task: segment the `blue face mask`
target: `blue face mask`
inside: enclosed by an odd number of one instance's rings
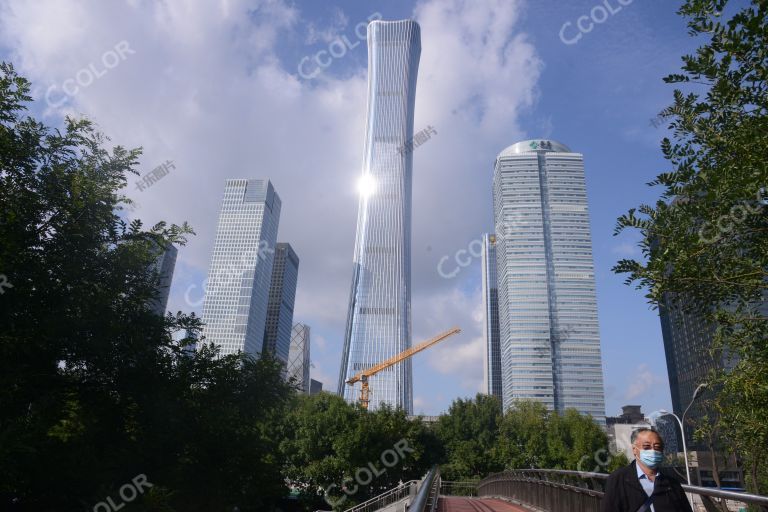
[[[640,450],[639,458],[641,462],[651,469],[655,469],[663,460],[664,456],[663,452],[654,450]]]

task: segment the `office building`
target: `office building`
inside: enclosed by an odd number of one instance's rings
[[[302,393],[310,394],[310,327],[301,323],[297,323],[293,325],[291,333],[290,347],[287,368],[287,376],[289,380],[293,379]]]
[[[651,428],[651,423],[641,411],[641,406],[637,405],[627,405],[622,407],[622,414],[615,417],[606,417],[606,432],[609,443],[609,449],[610,453],[616,453],[623,452],[630,461],[634,459],[634,455],[632,450],[631,437],[633,431],[643,428]],[[607,468],[598,468],[595,472],[605,472]],[[591,468],[582,467],[581,470],[588,471],[592,471]],[[594,462],[589,461],[590,465]]]
[[[320,382],[314,379],[310,379],[310,388],[309,394],[312,395],[316,395],[322,392],[323,390],[323,386],[322,382]]]
[[[503,405],[506,411],[516,400],[527,399],[543,402],[550,410],[562,411],[571,407],[601,423],[605,423],[604,394],[593,260],[588,208],[582,155],[557,142],[548,140],[530,140],[516,143],[502,151],[496,159],[493,179]]]
[[[344,382],[353,375],[395,355],[411,346],[411,215],[412,151],[405,151],[406,145],[413,136],[413,123],[415,92],[420,51],[420,28],[414,21],[376,21],[368,24],[368,83],[367,118],[356,237],[353,264],[353,273],[338,387],[338,393],[351,403],[359,397],[359,384],[356,390]],[[404,409],[409,414],[412,410],[412,362],[408,359],[370,378],[372,397],[370,408],[374,411],[381,402]]]
[[[281,205],[280,199],[269,180],[263,179],[228,179],[226,184],[206,286],[202,318],[205,323],[203,333],[206,337],[205,342],[221,346],[221,356],[243,351],[256,357],[263,349],[268,300]]]
[[[496,238],[494,234],[484,234],[482,241],[481,266],[482,278],[482,288],[484,312],[484,334],[485,340],[484,377],[485,393],[496,397],[502,404],[502,388],[500,342],[497,275]]]
[[[166,311],[178,250],[173,244],[169,244],[163,247],[157,244],[153,244],[157,257],[152,267],[153,271],[158,273],[159,279],[156,290],[157,294],[156,298],[150,301],[150,306],[153,312],[160,316],[164,316]]]
[[[293,315],[298,277],[299,259],[289,243],[277,243],[274,250],[272,276],[265,325],[264,342],[262,351],[273,355],[285,365],[288,364],[289,354],[291,343],[291,332],[293,324]]]

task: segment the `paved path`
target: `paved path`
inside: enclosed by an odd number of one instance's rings
[[[447,497],[445,498],[440,498],[438,505],[438,512],[530,512],[525,509],[511,504],[501,500],[493,499],[466,498],[452,497]]]

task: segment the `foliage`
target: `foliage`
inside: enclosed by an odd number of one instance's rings
[[[419,420],[409,420],[401,409],[395,410],[385,406],[369,412],[356,405],[349,404],[342,398],[325,392],[315,396],[296,396],[293,406],[284,423],[281,450],[285,457],[284,473],[292,486],[299,491],[303,502],[309,505],[323,506],[319,497],[327,497],[329,503],[345,509],[394,487],[401,481],[421,478],[435,462],[436,447],[434,437]]]
[[[712,354],[725,359],[722,370],[710,380],[710,389],[717,390],[716,406],[724,435],[746,464],[750,490],[766,492],[768,429],[768,319],[759,306],[766,301],[766,280],[768,276],[768,209],[765,195],[768,178],[768,4],[760,0],[753,0],[725,21],[722,16],[728,0],[687,0],[678,12],[687,18],[690,35],[706,40],[694,55],[683,56],[682,72],[665,78],[666,82],[697,89],[692,92],[674,91],[674,103],[663,111],[673,135],[662,140],[661,149],[671,168],[660,174],[650,185],[663,188],[661,199],[654,205],[643,205],[619,218],[616,232],[636,228],[642,235],[641,246],[645,261],[621,260],[613,270],[628,275],[627,281],[647,290],[647,297],[654,305],[664,307],[665,297],[682,297],[688,310],[696,312],[717,327]]]
[[[200,333],[200,319],[180,312],[162,317],[151,312],[160,278],[153,266],[158,247],[184,243],[192,228],[159,223],[146,231],[139,220],[128,224],[117,214],[130,200],[120,193],[137,164],[140,150],[104,149],[107,140],[88,121],[67,119],[64,132],[50,128],[24,115],[30,85],[8,64],[0,65],[0,270],[13,286],[4,288],[0,300],[0,481],[0,509],[15,504],[25,510],[68,510],[90,508],[109,497],[116,497],[119,488],[143,473],[153,485],[143,505],[138,500],[130,506],[161,510],[210,510],[239,505],[242,510],[264,510],[264,505],[285,494],[273,434],[291,390],[281,379],[279,365],[265,356],[258,361],[242,356],[218,357],[212,348],[191,356],[183,349],[192,340],[173,341],[179,333]]]
[[[479,479],[503,468],[498,452],[499,427],[502,419],[500,403],[495,397],[478,394],[474,400],[470,399],[465,400],[459,399],[453,401],[447,413],[439,418],[435,428],[435,432],[446,451],[446,461],[441,467],[441,474],[445,480],[460,480]]]
[[[624,456],[608,456],[608,438],[599,425],[590,418],[570,409],[562,413],[548,411],[542,403],[531,401],[519,401],[503,415],[497,400],[493,397],[479,394],[474,400],[455,400],[447,413],[437,423],[436,432],[446,451],[441,470],[444,479],[458,481],[480,479],[494,472],[511,469],[546,468],[604,472],[628,463]],[[603,461],[609,462],[608,468],[599,466]]]

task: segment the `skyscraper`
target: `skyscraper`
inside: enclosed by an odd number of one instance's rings
[[[353,271],[338,390],[350,403],[357,399],[359,393],[344,383],[350,376],[411,347],[411,211],[412,151],[405,151],[406,144],[413,136],[413,123],[415,92],[420,51],[420,28],[415,21],[377,21],[368,24],[368,107]],[[381,402],[401,407],[410,415],[412,408],[412,367],[409,359],[371,378],[371,410]]]
[[[221,356],[241,351],[257,356],[263,348],[269,289],[271,282],[274,254],[281,206],[281,202],[270,181],[263,179],[228,179],[226,183],[209,273],[206,285],[203,313],[205,342],[221,346]]]
[[[499,313],[497,275],[496,237],[492,234],[483,234],[481,269],[482,273],[482,286],[484,313],[484,333],[486,342],[484,364],[484,380],[487,394],[497,397],[500,402],[502,401],[501,357],[500,350]]]
[[[692,421],[685,424],[686,442],[689,448],[704,450],[708,449],[706,442],[695,440],[693,435],[697,424],[705,414],[712,414],[703,407],[701,399],[692,403],[696,388],[708,380],[708,374],[714,370],[731,370],[738,362],[734,355],[725,350],[718,357],[714,357],[710,351],[714,341],[716,326],[708,322],[700,312],[685,309],[685,305],[691,303],[683,297],[669,293],[665,295],[659,309],[672,403],[673,412],[680,417],[692,402],[686,417]],[[768,317],[768,291],[765,291],[761,302],[753,304],[756,316]]]
[[[292,328],[289,355],[287,369],[287,376],[289,379],[293,378],[299,386],[302,392],[310,394],[310,327],[301,323],[295,323]]]
[[[266,321],[263,347],[262,351],[271,353],[285,365],[288,365],[289,353],[291,342],[291,331],[293,323],[293,314],[297,285],[299,262],[299,258],[288,243],[277,243],[274,252],[274,258]]]
[[[157,256],[152,269],[159,274],[159,280],[157,290],[157,297],[150,302],[150,306],[155,313],[164,317],[167,306],[178,250],[172,243],[164,247],[157,245],[155,251]]]
[[[505,411],[518,399],[532,399],[542,402],[551,410],[574,408],[604,424],[605,418],[603,381],[589,218],[582,155],[555,141],[522,141],[508,147],[497,156],[494,175],[494,214],[496,234],[502,385]]]

